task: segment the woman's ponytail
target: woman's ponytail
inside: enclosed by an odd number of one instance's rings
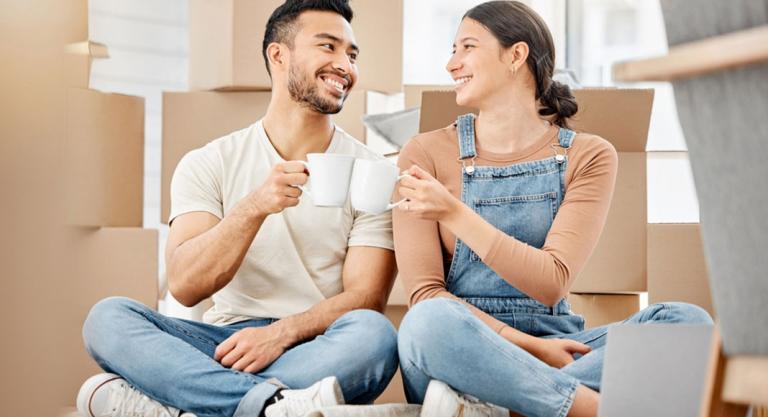
[[[575,98],[571,92],[570,88],[565,84],[550,79],[549,86],[543,92],[539,98],[541,105],[539,114],[543,116],[553,116],[552,122],[561,127],[568,128],[567,119],[574,115],[578,110],[578,106]]]

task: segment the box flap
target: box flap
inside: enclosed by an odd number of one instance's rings
[[[579,112],[571,118],[571,125],[574,130],[586,132],[598,135],[611,142],[618,152],[645,152],[652,108],[654,95],[654,89],[585,88],[573,91],[579,106]]]
[[[108,48],[105,44],[91,41],[84,41],[80,42],[72,43],[66,46],[66,52],[71,54],[82,55],[87,55],[95,59],[109,58]]]
[[[419,128],[419,132],[426,132],[446,127],[455,121],[460,115],[472,112],[477,113],[476,109],[457,105],[455,101],[455,92],[450,90],[442,91],[423,91],[421,101],[421,110]]]

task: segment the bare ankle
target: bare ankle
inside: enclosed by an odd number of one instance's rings
[[[573,404],[567,416],[570,417],[596,417],[598,411],[599,399],[600,397],[598,393],[583,385],[579,385],[577,388]]]

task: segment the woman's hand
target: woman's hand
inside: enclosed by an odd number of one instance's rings
[[[408,201],[401,203],[399,208],[422,219],[428,220],[441,221],[452,215],[458,213],[462,205],[461,201],[456,198],[438,181],[427,172],[414,164],[413,166],[402,173],[409,175],[400,181],[399,194]]]
[[[574,360],[573,355],[577,353],[583,355],[591,351],[590,347],[581,343],[567,339],[543,339],[539,338],[535,343],[530,346],[529,352],[544,362],[551,366],[559,369],[573,362]]]

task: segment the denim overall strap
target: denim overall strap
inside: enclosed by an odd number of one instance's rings
[[[457,122],[459,145],[459,151],[460,153],[459,160],[463,160],[476,157],[475,132],[474,126],[475,114],[469,113],[458,117]]]
[[[558,138],[560,146],[565,149],[569,149],[573,142],[576,132],[566,128],[560,128]]]
[[[458,160],[462,165],[462,170],[465,175],[473,175],[475,171],[475,166],[476,150],[475,141],[474,122],[475,118],[474,114],[470,113],[460,116],[457,120],[458,138],[460,155]]]
[[[558,207],[561,204],[565,194],[565,189],[566,185],[565,176],[567,168],[567,151],[571,146],[576,135],[576,132],[566,128],[560,128],[558,135],[559,147],[563,149],[561,154],[555,145],[551,145],[555,151],[555,161],[560,165],[560,186],[561,192],[558,201]]]

